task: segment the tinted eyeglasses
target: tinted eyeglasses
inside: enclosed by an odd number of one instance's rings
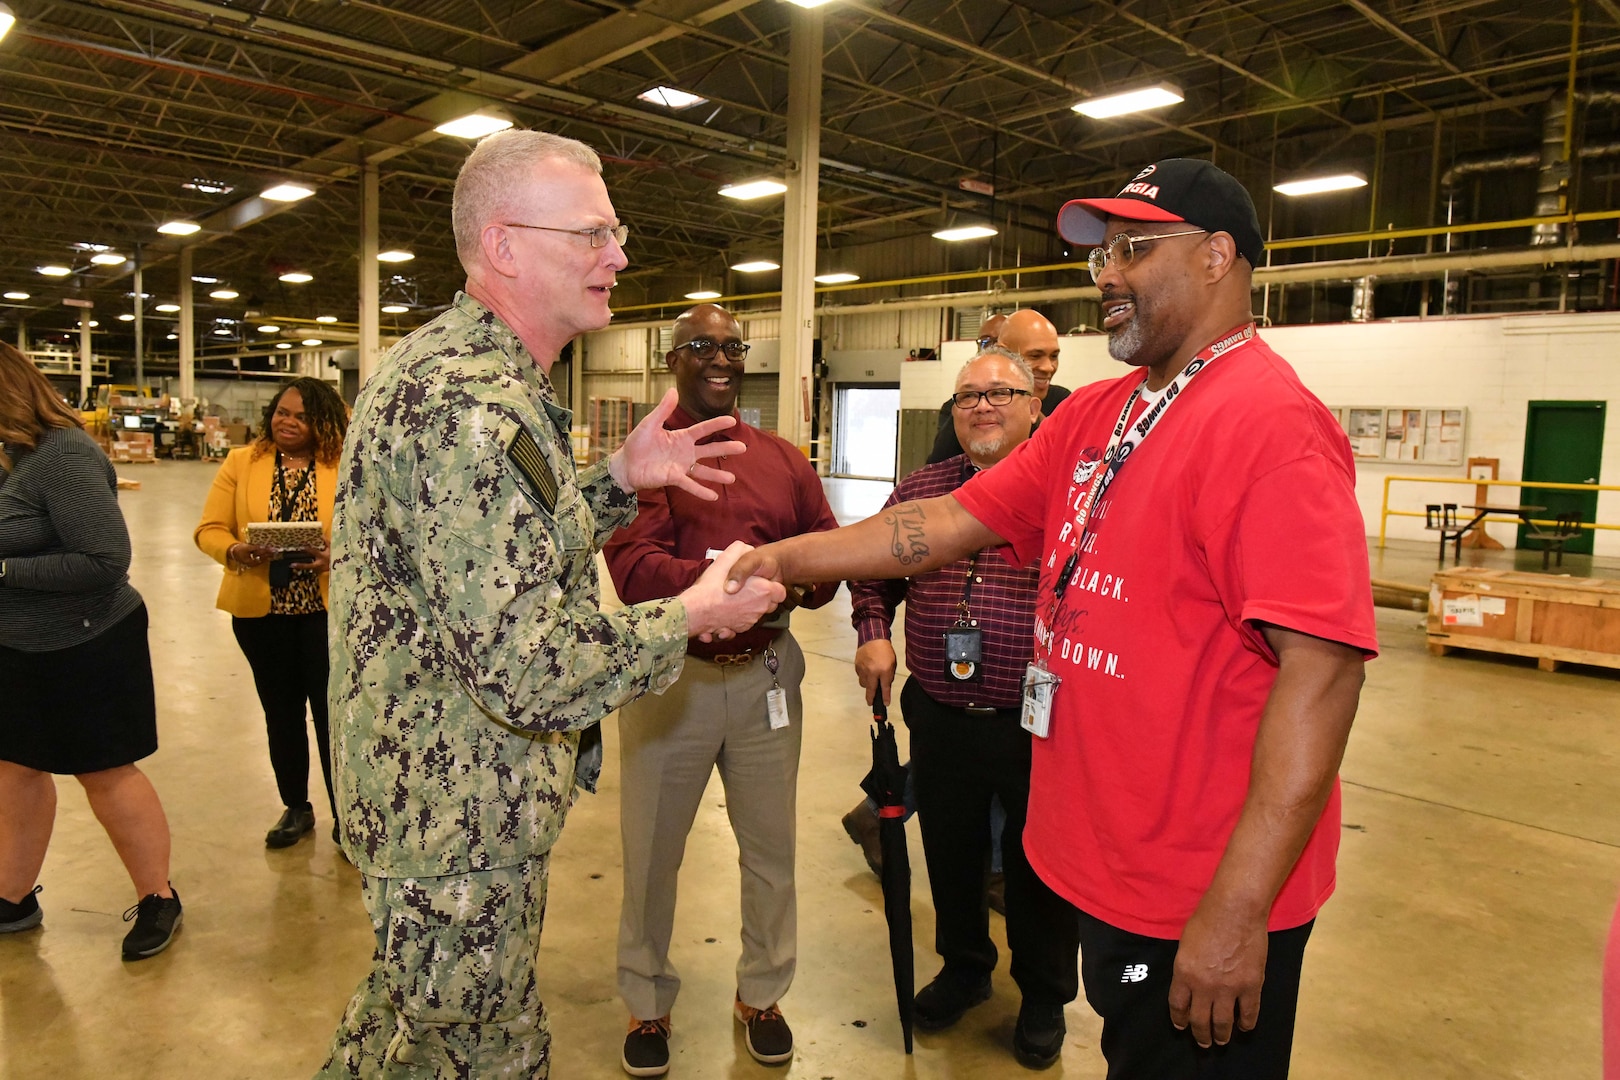
[[[751,347],[748,343],[730,342],[722,345],[710,339],[698,338],[677,346],[672,351],[687,348],[695,358],[704,361],[712,360],[720,352],[724,352],[727,359],[734,362],[744,360]]]
[[[981,400],[988,401],[991,406],[1003,407],[1012,403],[1017,396],[1030,396],[1031,391],[1005,387],[999,387],[981,391],[966,390],[952,394],[952,404],[957,410],[968,411],[976,408]]]
[[[606,246],[610,238],[615,241],[622,247],[626,242],[629,230],[627,225],[608,226],[604,225],[591,228],[582,228],[574,229],[544,226],[513,222],[506,222],[504,226],[547,231],[552,231],[583,236],[587,237],[592,248],[599,249]]]
[[[1206,233],[1202,228],[1144,236],[1130,236],[1122,233],[1115,236],[1104,245],[1092,249],[1088,258],[1088,265],[1092,278],[1096,280],[1110,262],[1122,270],[1131,264],[1137,254],[1137,247],[1157,240]]]

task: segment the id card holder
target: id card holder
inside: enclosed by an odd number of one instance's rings
[[[766,646],[763,659],[764,665],[772,680],[772,687],[766,692],[766,699],[768,718],[771,730],[781,730],[789,727],[790,721],[786,692],[778,683],[779,660],[772,646]]]
[[[1020,726],[1038,738],[1048,738],[1050,729],[1052,702],[1061,679],[1039,664],[1033,662],[1026,668]]]
[[[952,681],[961,683],[978,682],[982,680],[982,632],[978,627],[954,626],[943,633],[945,675]]]

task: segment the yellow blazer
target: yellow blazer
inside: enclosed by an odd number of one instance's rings
[[[253,445],[232,450],[216,475],[207,498],[201,520],[193,535],[198,549],[226,567],[215,606],[237,617],[251,618],[269,615],[271,595],[267,566],[240,568],[228,561],[227,552],[234,543],[245,542],[247,524],[269,521],[269,502],[275,474],[275,452],[267,452],[253,459]],[[326,538],[330,544],[336,483],[336,466],[316,462],[314,478],[319,518]],[[327,596],[329,574],[321,574],[319,580],[323,603]]]

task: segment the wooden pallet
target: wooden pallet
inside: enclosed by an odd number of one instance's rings
[[[1427,627],[1429,652],[1440,657],[1457,648],[1537,658],[1539,669],[1553,672],[1561,662],[1620,668],[1620,580],[1476,568],[1458,567],[1435,572],[1431,582]]]

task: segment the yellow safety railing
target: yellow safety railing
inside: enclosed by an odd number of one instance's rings
[[[1393,516],[1426,517],[1426,511],[1390,510],[1390,491],[1392,482],[1445,483],[1473,486],[1510,486],[1522,488],[1591,491],[1620,491],[1620,485],[1551,482],[1530,480],[1490,480],[1461,477],[1409,476],[1392,475],[1384,477],[1378,546],[1384,548],[1388,518]],[[1480,523],[1501,522],[1521,523],[1521,518],[1515,515],[1489,515]],[[1595,522],[1582,522],[1582,528],[1620,530],[1620,525]],[[1530,519],[1533,525],[1551,525],[1557,523],[1550,519]]]

